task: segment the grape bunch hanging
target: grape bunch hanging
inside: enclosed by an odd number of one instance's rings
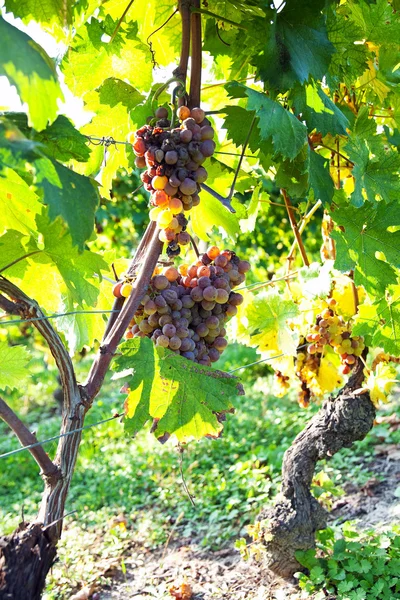
[[[144,125],[133,134],[132,146],[135,154],[137,167],[147,169],[141,176],[145,189],[151,193],[150,203],[152,207],[149,218],[157,223],[161,229],[159,236],[161,241],[167,244],[167,255],[171,257],[180,254],[180,246],[188,244],[191,238],[186,231],[188,221],[184,214],[200,203],[199,193],[201,189],[200,184],[207,180],[207,171],[202,165],[208,157],[211,157],[215,150],[214,131],[201,108],[188,109],[185,105],[176,110],[181,125],[172,129],[167,109],[163,107],[158,108],[155,114],[156,121],[155,125]]]
[[[173,266],[164,267],[161,271],[158,267],[152,278],[149,289],[131,323],[126,335],[128,339],[134,337],[150,337],[157,346],[168,348],[174,352],[192,361],[208,366],[217,361],[227,345],[225,324],[237,313],[237,308],[243,301],[243,296],[232,289],[245,281],[245,274],[251,267],[247,261],[240,260],[234,252],[227,250],[221,251],[213,245],[194,264],[180,264],[177,269]]]
[[[308,385],[309,373],[318,373],[325,347],[330,346],[340,357],[342,366],[341,370],[344,375],[348,375],[356,364],[357,358],[361,356],[365,347],[363,336],[355,336],[351,334],[350,323],[346,322],[336,311],[338,302],[332,297],[327,302],[327,306],[317,315],[315,324],[311,328],[306,337],[302,339],[296,357],[296,373],[301,382],[301,390],[299,396],[299,403],[303,406],[308,406],[311,395]]]

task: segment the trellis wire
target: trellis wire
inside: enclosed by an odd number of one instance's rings
[[[238,367],[229,371],[228,372],[228,373],[232,373],[237,371],[243,369],[254,366],[261,363],[286,356],[291,356],[293,355],[282,353],[278,355],[277,355],[263,359],[261,359],[252,363]],[[304,344],[297,347],[297,350],[304,348],[308,345]]]
[[[12,451],[0,455],[0,459],[8,457],[23,451],[28,450],[35,447],[40,446],[49,442],[54,441],[67,436],[105,423],[124,416],[121,414],[117,414],[112,417],[99,421],[97,423],[86,425],[80,428],[75,429],[57,436],[54,436],[41,441],[36,442],[32,444],[18,448]]]
[[[111,136],[104,136],[100,137],[89,135],[84,135],[85,138],[87,138],[88,142],[99,146],[104,145],[106,151],[110,147],[114,145],[120,144],[121,145],[132,146],[131,142],[124,141],[120,141],[116,140]],[[217,151],[213,154],[221,154],[235,156],[241,156],[241,153],[236,153]],[[257,158],[257,156],[251,155],[243,155],[244,157],[249,158]]]
[[[0,455],[0,459],[8,457],[18,453],[47,443],[79,432],[105,423],[124,416],[123,414],[117,414],[112,417],[99,421],[93,424],[86,425],[80,428],[75,429],[60,435],[45,439],[26,446],[24,446]],[[229,374],[258,364],[276,359],[285,356],[292,356],[288,354],[282,353],[281,354],[263,359],[247,365],[243,365],[232,370],[228,371]],[[307,344],[303,344],[296,349],[301,349],[307,346]]]
[[[0,326],[14,324],[44,320],[63,317],[65,316],[77,314],[100,314],[117,313],[121,311],[117,309],[113,309],[111,310],[93,310],[73,311],[45,316],[39,317],[35,317],[23,319],[17,319],[6,321],[0,321]]]

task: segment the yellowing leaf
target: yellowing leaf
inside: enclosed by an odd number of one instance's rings
[[[231,397],[244,392],[237,379],[219,371],[194,363],[168,350],[158,347],[148,338],[135,338],[126,342],[120,346],[121,355],[117,357],[114,363],[114,370],[124,376],[133,372],[127,384],[130,391],[125,403],[126,416],[125,429],[131,435],[135,435],[145,424],[149,420],[153,422],[152,430],[158,439],[164,443],[172,433],[180,440],[199,439],[203,437],[218,437],[222,431],[221,416],[228,412],[233,412]]]
[[[29,374],[27,367],[30,360],[29,354],[24,346],[10,346],[5,342],[0,342],[0,389],[11,388],[19,388]]]
[[[355,298],[353,288],[353,282],[350,277],[343,275],[339,275],[334,277],[334,288],[331,296],[337,301],[337,313],[347,319],[348,319],[355,315],[357,308],[355,304]],[[361,294],[361,288],[358,289]]]
[[[329,393],[342,386],[343,382],[343,379],[338,370],[339,362],[333,352],[329,352],[324,356],[322,357],[320,366],[316,372],[310,369],[306,365],[302,370],[302,377],[307,383],[308,387],[314,396],[320,398],[327,393]]]
[[[366,386],[369,387],[371,399],[374,404],[379,404],[379,402],[388,402],[388,397],[393,388],[396,384],[397,371],[395,367],[389,364],[383,362],[378,364],[374,372],[370,373],[366,382]]]

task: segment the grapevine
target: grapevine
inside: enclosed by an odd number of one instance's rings
[[[159,107],[155,112],[154,125],[145,125],[129,135],[136,158],[136,167],[147,169],[141,176],[145,189],[150,192],[150,219],[157,222],[161,230],[159,236],[160,241],[167,243],[167,254],[171,257],[180,254],[180,246],[189,244],[190,237],[186,231],[188,221],[183,213],[189,211],[200,203],[200,185],[207,180],[207,171],[202,165],[208,157],[212,156],[215,150],[214,131],[203,110],[198,107],[191,109],[182,105],[177,111],[177,115],[181,122],[179,127],[172,128],[172,122],[168,118],[167,108]]]

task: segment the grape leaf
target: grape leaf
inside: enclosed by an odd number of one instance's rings
[[[240,106],[228,106],[223,109],[226,116],[222,127],[227,130],[228,136],[237,147],[243,146],[244,143],[248,136],[254,115],[254,112],[246,109]],[[248,141],[248,148],[255,154],[260,148],[261,144],[266,144],[261,139],[257,128],[253,127],[251,134]],[[272,144],[267,144],[268,150],[273,151]]]
[[[120,29],[113,42],[102,42],[104,33],[112,34],[106,31],[106,26],[94,18],[90,22],[80,27],[74,37],[73,42],[63,60],[62,68],[68,86],[75,95],[83,97],[99,87],[110,75],[121,80],[134,81],[143,90],[149,89],[152,81],[152,69],[148,47],[138,40],[132,29],[127,32]],[[116,23],[109,29],[115,29]],[[140,71],[137,70],[140,64]]]
[[[351,137],[349,141],[346,145],[346,150],[350,159],[355,163],[352,173],[355,178],[355,189],[351,196],[352,202],[355,206],[361,206],[365,200],[363,190],[365,190],[366,197],[371,202],[375,202],[377,197],[381,197],[387,202],[398,198],[400,191],[400,182],[398,174],[400,167],[400,154],[374,140],[370,140],[370,149],[366,140],[357,135]]]
[[[76,0],[42,0],[39,2],[36,0],[6,0],[5,4],[7,11],[12,12],[15,16],[21,18],[26,25],[33,20],[40,24],[59,39],[64,38],[63,29],[72,24],[73,18],[73,6]]]
[[[49,207],[49,215],[51,219],[55,219],[60,215],[68,225],[73,242],[79,249],[83,249],[85,243],[93,233],[94,225],[94,214],[99,202],[99,196],[95,182],[87,177],[75,172],[55,161],[46,158],[42,158],[35,161],[36,173],[36,184],[38,188],[43,190],[43,200]]]
[[[111,137],[120,141],[125,141],[128,133],[133,129],[129,116],[130,112],[144,97],[134,88],[123,81],[113,78],[109,78],[95,91],[86,95],[87,106],[96,113],[91,122],[83,127],[82,132],[88,135]],[[119,146],[111,146],[101,169],[101,175],[97,178],[102,183],[102,196],[109,197],[112,181],[118,169],[128,168],[127,148],[120,144]]]
[[[126,418],[125,429],[131,435],[135,435],[149,419],[153,421],[152,430],[159,441],[165,441],[172,433],[181,441],[206,437],[219,437],[222,430],[221,417],[228,412],[234,412],[230,399],[237,394],[243,394],[243,389],[237,379],[219,371],[194,363],[166,349],[155,346],[149,338],[136,338],[123,343],[119,348],[122,354],[114,360],[113,367],[115,372],[134,371],[127,383],[130,390],[125,403]]]
[[[41,142],[44,146],[43,150],[45,154],[51,158],[63,162],[67,162],[73,160],[84,162],[88,160],[91,152],[91,150],[88,146],[86,137],[79,132],[73,125],[69,119],[60,114],[53,123],[40,133],[31,134],[35,141]]]
[[[227,208],[222,205],[220,201],[216,199],[203,189],[201,192],[201,201],[199,205],[193,208],[191,212],[191,226],[195,234],[201,239],[205,241],[209,241],[214,228],[225,231],[234,241],[240,231],[237,215],[229,212]]]
[[[304,267],[299,270],[299,283],[301,287],[302,293],[306,297],[314,298],[325,297],[330,293],[332,285],[332,277],[331,273],[332,267],[332,261],[327,261],[322,265],[319,263],[311,263],[308,267]]]
[[[365,71],[368,52],[365,44],[356,44],[353,42],[364,39],[363,32],[348,15],[348,2],[345,5],[330,7],[327,14],[327,23],[328,37],[337,51],[332,55],[329,70],[327,74],[327,81],[330,89],[335,89],[338,87],[339,82],[344,82],[349,86]]]
[[[320,199],[324,205],[329,206],[332,201],[334,192],[334,185],[329,169],[329,160],[323,157],[314,151],[309,151],[309,158],[310,163],[309,172],[309,176],[310,186],[314,193],[315,200]]]
[[[374,3],[370,3],[363,0],[357,3],[353,2],[349,3],[350,12],[352,19],[362,32],[362,37],[367,40],[379,44],[383,42],[398,44],[400,33],[400,25],[398,17],[393,10],[390,3],[386,0],[378,0]]]
[[[327,72],[334,49],[333,45],[327,37],[326,25],[321,14],[323,2],[319,0],[314,2],[304,1],[300,5],[293,6],[289,3],[279,7],[279,12],[274,10],[271,19],[267,18],[262,28],[258,32],[261,40],[266,40],[259,55],[251,59],[257,68],[257,73],[261,79],[268,82],[271,87],[283,92],[290,88],[296,81],[302,83],[308,80],[310,75],[315,79],[321,79]]]
[[[0,363],[1,367],[0,372],[0,389],[4,390],[7,387],[11,389],[16,388],[20,388],[29,374],[29,372],[27,368],[30,361],[30,356],[25,347],[21,345],[17,346],[10,346],[5,342],[0,342]]]
[[[306,121],[309,132],[315,130],[325,136],[329,133],[333,135],[339,134],[346,135],[346,131],[349,126],[349,121],[339,108],[333,102],[320,86],[310,84],[303,87],[297,86],[290,96],[295,114],[300,115],[302,119]]]
[[[55,264],[62,277],[73,302],[80,306],[94,306],[98,297],[99,289],[98,279],[96,279],[95,274],[101,279],[101,270],[108,270],[108,266],[100,255],[85,249],[81,254],[72,243],[70,234],[59,218],[49,223],[47,215],[38,215],[36,219],[38,232],[43,236],[44,247],[42,252],[33,256],[32,261],[45,264],[50,262]]]
[[[246,218],[240,219],[239,224],[241,232],[250,232],[254,231],[256,225],[257,217],[260,206],[260,191],[261,183],[254,188],[251,199],[246,211]]]
[[[250,337],[252,347],[256,344],[261,352],[277,351],[287,354],[294,354],[297,347],[299,338],[298,333],[292,330],[288,324],[288,320],[292,319],[298,315],[298,306],[291,300],[287,300],[283,299],[281,294],[274,292],[261,292],[260,294],[252,296],[251,301],[246,304],[246,317],[245,315],[247,333]]]
[[[360,305],[358,313],[356,317],[353,331],[355,335],[363,335],[366,339],[367,346],[377,347],[381,347],[387,352],[395,356],[400,356],[400,286],[394,286],[390,288],[390,293],[373,304],[364,304]]]
[[[337,248],[335,266],[338,270],[346,271],[354,268],[356,285],[362,284],[373,297],[384,292],[387,285],[396,282],[396,273],[394,267],[400,267],[400,231],[389,232],[388,227],[400,225],[400,213],[397,201],[386,204],[381,202],[374,206],[368,205],[358,208],[351,206],[341,206],[332,212],[332,218],[340,228],[332,232],[331,236],[336,242]],[[376,253],[383,253],[385,260],[376,257]]]
[[[272,140],[275,153],[279,154],[292,160],[297,156],[307,142],[307,128],[290,112],[284,108],[279,103],[274,101],[265,94],[256,91],[241,84],[235,83],[230,83],[225,86],[230,96],[236,98],[243,98],[247,96],[248,100],[247,105],[247,110],[254,111],[258,119],[257,125],[259,130],[260,137],[264,141]]]
[[[293,161],[286,159],[279,162],[277,168],[276,180],[275,182],[277,186],[285,189],[290,196],[295,197],[303,197],[306,193],[309,187],[310,180],[309,177],[310,151],[308,146],[304,146],[300,153]]]
[[[13,275],[17,277],[21,277],[26,269],[26,262],[22,260],[10,267],[7,266],[20,257],[21,259],[27,252],[25,244],[28,238],[22,232],[10,229],[0,237],[0,274],[8,267],[6,276]]]
[[[12,169],[6,167],[0,175],[0,212],[1,216],[0,225],[0,234],[4,232],[7,228],[16,230],[26,234],[30,234],[36,230],[36,225],[35,220],[36,214],[40,213],[42,207],[37,196],[23,179]]]
[[[10,24],[0,17],[0,75],[5,75],[13,86],[15,85],[22,102],[26,102],[28,106],[29,123],[39,131],[45,128],[48,122],[54,121],[58,111],[57,101],[64,98],[58,80],[54,64],[42,48],[27,35]]]

